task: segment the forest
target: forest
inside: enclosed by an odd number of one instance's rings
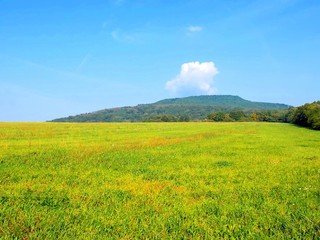
[[[229,112],[225,111],[221,111],[213,112],[207,115],[206,121],[221,122],[278,122],[291,123],[305,127],[320,130],[320,101],[311,103],[307,103],[302,106],[289,108],[288,110],[272,110],[250,111],[245,111],[240,109],[231,111]],[[161,115],[160,115],[156,115],[143,120],[146,122],[186,122],[191,120],[190,116]]]

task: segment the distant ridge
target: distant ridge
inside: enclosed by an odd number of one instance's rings
[[[267,109],[286,109],[291,106],[283,104],[276,103],[254,102],[246,100],[238,96],[226,95],[206,95],[202,96],[193,96],[181,98],[177,98],[167,99],[161,100],[153,104],[176,104],[207,105],[221,107],[231,108],[254,109],[260,109],[258,110]]]
[[[187,116],[192,120],[204,120],[209,113],[220,111],[229,112],[235,110],[241,110],[247,112],[252,112],[256,110],[282,110],[290,108],[291,106],[285,104],[261,102],[255,102],[246,100],[238,96],[228,95],[204,95],[202,96],[193,96],[181,98],[164,99],[154,103],[148,104],[142,104],[130,107],[123,107],[106,109],[94,112],[61,118],[52,120],[54,122],[137,122],[142,121],[153,116],[160,115]]]

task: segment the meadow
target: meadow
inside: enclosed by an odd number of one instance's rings
[[[320,132],[283,123],[202,123],[0,123],[0,239],[7,239],[274,239],[320,239]]]

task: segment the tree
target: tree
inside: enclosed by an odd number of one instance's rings
[[[257,121],[258,119],[258,117],[256,113],[252,113],[251,115],[250,113],[250,116],[253,121]]]
[[[306,114],[308,118],[308,122],[309,126],[310,126],[314,129],[320,129],[320,100],[319,102],[315,102],[309,105],[307,110]]]
[[[223,112],[212,112],[214,113],[210,113],[207,117],[207,119],[217,122],[220,122],[224,121],[225,117],[225,113]]]
[[[244,120],[246,117],[245,113],[243,111],[239,110],[235,111],[231,111],[229,115],[230,115],[230,117],[236,121]]]
[[[302,106],[295,108],[291,109],[288,115],[288,118],[289,122],[302,126],[307,127],[311,127],[309,128],[320,130],[320,101],[319,101],[311,103],[307,103]]]
[[[180,122],[188,122],[192,119],[188,116],[180,116],[178,120]]]

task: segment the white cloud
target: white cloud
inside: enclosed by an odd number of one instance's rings
[[[166,89],[174,93],[183,94],[181,95],[190,94],[213,94],[217,91],[213,86],[213,78],[218,74],[218,70],[213,62],[202,62],[204,63],[196,62],[190,62],[182,64],[180,73],[173,80],[166,82]]]
[[[193,33],[200,32],[204,29],[200,26],[189,26],[187,29],[188,33],[192,34]]]

